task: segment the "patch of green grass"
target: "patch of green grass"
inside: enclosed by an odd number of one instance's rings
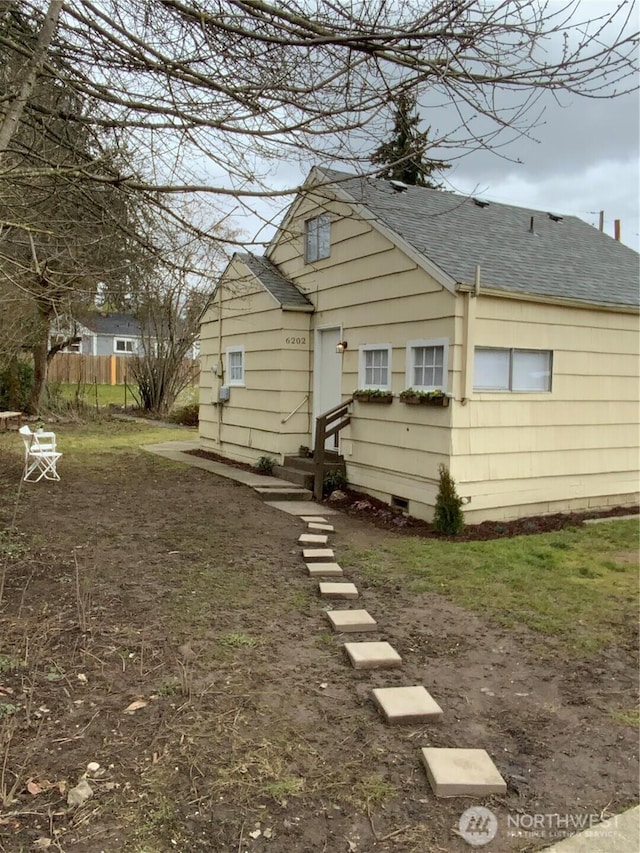
[[[311,606],[315,603],[316,599],[308,591],[300,590],[290,594],[289,596],[283,604],[285,613],[293,610],[303,612],[308,611]]]
[[[0,673],[11,672],[21,668],[23,665],[22,661],[17,657],[13,655],[0,654]]]
[[[361,808],[368,809],[381,804],[386,800],[396,795],[396,790],[393,785],[386,780],[378,773],[372,773],[364,775],[356,785],[349,799],[356,805]]]
[[[633,708],[624,708],[616,709],[611,712],[611,717],[614,722],[618,724],[635,728],[640,727],[640,707]]]
[[[372,581],[379,584],[403,578],[415,592],[437,592],[468,609],[486,615],[506,626],[522,623],[541,633],[562,637],[572,649],[588,652],[611,645],[631,643],[630,627],[635,621],[638,596],[638,524],[629,519],[551,533],[479,542],[454,543],[449,541],[390,538],[383,549],[349,553],[352,564]]]
[[[297,777],[288,777],[269,782],[264,785],[264,792],[275,799],[282,806],[288,799],[301,793],[304,787],[304,779]]]
[[[259,638],[254,637],[241,633],[231,632],[217,639],[223,647],[235,649],[241,648],[255,648],[262,645],[263,641]]]
[[[127,388],[123,385],[97,384],[89,383],[73,384],[63,383],[53,383],[54,391],[62,400],[71,401],[79,399],[87,405],[95,407],[97,402],[98,407],[102,408],[110,405],[123,406],[136,405],[139,394],[136,386]],[[185,405],[198,400],[198,390],[196,386],[187,386],[180,394],[176,402],[176,406]]]

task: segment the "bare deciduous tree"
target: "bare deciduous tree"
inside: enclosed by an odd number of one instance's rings
[[[56,114],[84,125],[115,130],[146,155],[146,172],[141,176],[71,165],[69,171],[80,178],[127,185],[135,190],[200,191],[241,199],[278,194],[266,181],[269,160],[300,157],[366,160],[366,127],[403,91],[433,92],[459,112],[458,132],[445,139],[433,138],[433,145],[491,144],[507,128],[524,134],[535,119],[534,105],[543,91],[580,93],[597,99],[635,87],[636,33],[632,33],[634,6],[624,2],[589,21],[590,5],[574,0],[552,5],[538,0],[409,0],[400,4],[377,0],[364,4],[336,4],[330,0],[269,2],[265,0],[126,0],[67,0],[49,44],[50,58],[42,67],[93,106],[83,116]],[[19,4],[42,35],[46,22],[37,3]],[[18,86],[6,102],[5,123],[22,89]],[[4,37],[5,46],[24,51],[9,31]],[[485,118],[482,131],[473,118]]]

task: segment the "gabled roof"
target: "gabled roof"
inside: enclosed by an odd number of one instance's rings
[[[87,329],[97,334],[106,335],[118,335],[134,337],[139,337],[141,334],[141,328],[140,324],[133,316],[122,313],[96,313],[85,314],[80,321]]]
[[[276,300],[284,308],[300,308],[308,310],[313,308],[313,304],[302,292],[297,289],[293,282],[286,278],[271,261],[264,257],[254,255],[250,253],[236,253],[235,257],[245,264],[264,287]]]
[[[635,306],[639,304],[640,255],[574,216],[564,216],[502,204],[479,202],[471,198],[444,191],[411,186],[398,190],[387,180],[360,177],[329,169],[316,169],[317,176],[330,181],[341,196],[364,207],[372,216],[437,266],[447,276],[464,285],[474,283],[476,266],[480,265],[482,286],[491,289],[606,305]]]

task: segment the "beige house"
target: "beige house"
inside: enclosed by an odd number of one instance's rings
[[[429,519],[436,499],[439,463],[446,463],[455,479],[468,522],[633,503],[638,500],[638,312],[639,255],[577,218],[492,203],[379,179],[366,179],[314,168],[264,256],[236,254],[223,275],[201,327],[200,445],[232,459],[253,462],[266,454],[282,462],[302,445],[313,446],[316,418],[362,388],[391,392],[392,402],[353,400],[349,424],[326,444],[343,455],[350,486]],[[444,392],[447,398],[410,405],[401,391]]]

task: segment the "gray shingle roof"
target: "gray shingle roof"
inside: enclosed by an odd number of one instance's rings
[[[107,314],[95,312],[84,316],[81,319],[82,324],[92,331],[98,334],[132,336],[136,337],[141,335],[141,327],[139,322],[135,318],[130,315],[116,312]]]
[[[335,170],[322,169],[323,173],[356,201],[364,205],[383,224],[395,232],[457,282],[463,284],[473,284],[476,265],[480,265],[482,285],[493,289],[571,299],[599,304],[637,306],[640,300],[640,255],[574,216],[564,216],[556,222],[546,212],[493,203],[481,207],[468,197],[420,187],[409,187],[403,192],[396,192],[387,180],[355,177]],[[533,216],[533,233],[529,230]]]
[[[254,255],[250,253],[237,253],[236,257],[244,263],[259,280],[268,292],[284,307],[302,307],[306,308],[313,307],[311,303],[304,294],[299,291],[291,281],[284,276],[271,261],[264,257]]]

